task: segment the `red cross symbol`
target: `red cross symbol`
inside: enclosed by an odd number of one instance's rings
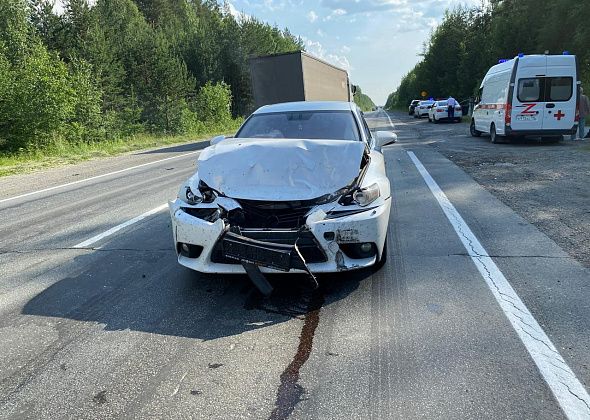
[[[558,113],[554,114],[554,116],[559,122],[564,116],[565,118],[565,114],[563,114],[561,110],[558,110]]]

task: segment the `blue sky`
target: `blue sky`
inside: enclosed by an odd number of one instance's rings
[[[379,105],[384,104],[388,94],[395,90],[401,79],[420,59],[419,55],[430,32],[442,19],[445,9],[454,7],[461,4],[480,5],[482,0],[272,0],[255,1],[250,0],[229,0],[234,16],[241,13],[255,17],[281,28],[287,27],[293,33],[302,37],[305,43],[307,51],[334,64],[347,69],[353,82],[358,85]]]

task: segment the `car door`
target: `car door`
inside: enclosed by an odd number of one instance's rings
[[[545,101],[544,103],[545,80],[547,68],[547,56],[529,57],[520,60],[517,71],[513,96],[512,107],[512,129],[516,131],[538,131],[542,129],[543,124]]]
[[[576,108],[576,96],[574,93],[574,77],[571,75],[565,76],[547,77],[545,80],[545,105],[542,109],[543,115],[543,130],[566,130],[571,129],[574,123]]]

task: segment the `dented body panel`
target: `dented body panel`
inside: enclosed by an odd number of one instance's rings
[[[352,183],[358,175],[362,157],[366,146],[360,141],[326,140],[277,139],[253,139],[235,138],[225,140],[203,151],[198,159],[199,176],[207,185],[229,197],[240,199],[281,201],[300,200],[308,200],[332,193]]]

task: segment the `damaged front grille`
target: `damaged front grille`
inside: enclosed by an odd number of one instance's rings
[[[327,261],[327,257],[321,248],[317,243],[312,233],[307,231],[300,232],[295,230],[242,230],[239,236],[264,243],[279,245],[294,246],[297,242],[297,247],[306,263],[319,263]],[[211,257],[212,263],[233,264],[240,264],[239,259],[228,257],[227,252],[223,247],[223,240],[220,240],[215,246]]]
[[[275,229],[298,229],[305,224],[307,214],[316,204],[314,200],[306,201],[298,201],[274,202],[243,200],[237,200],[241,207],[231,212],[229,219],[230,224],[246,229],[256,228]]]

